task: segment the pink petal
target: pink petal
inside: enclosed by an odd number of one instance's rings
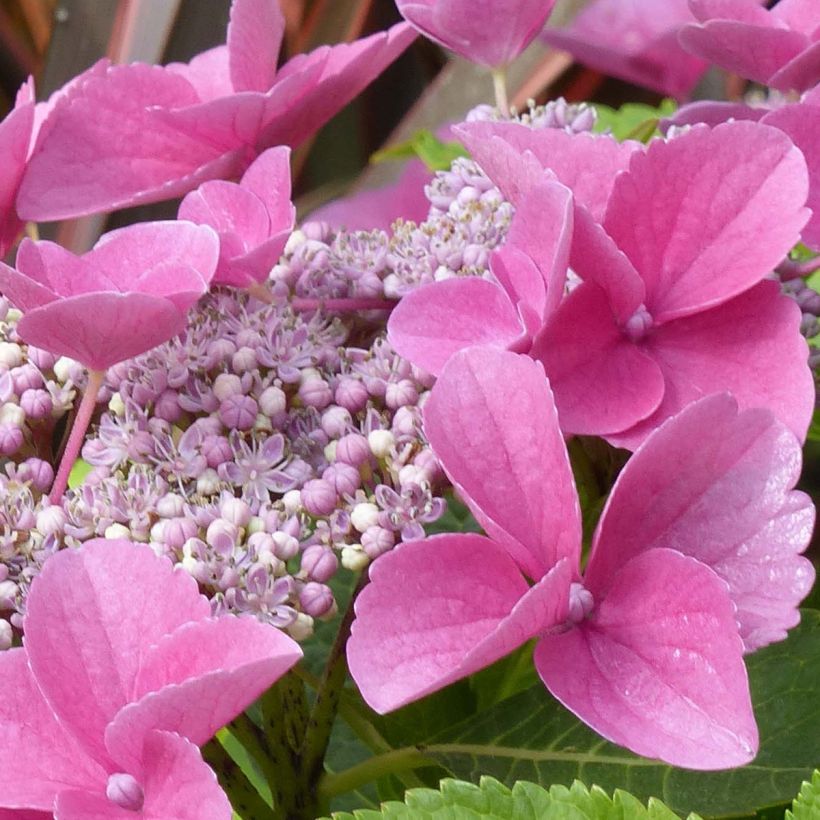
[[[46,288],[54,294],[63,297],[107,290],[118,291],[116,284],[106,273],[84,263],[83,259],[77,256],[56,243],[48,241],[33,241],[27,237],[20,243],[16,258],[16,266],[21,274]],[[20,300],[19,308],[25,311],[42,304],[39,298],[27,297]]]
[[[721,303],[745,290],[767,275],[797,242],[810,213],[803,207],[809,187],[803,156],[783,134],[756,123],[736,122],[719,125],[713,130],[698,126],[670,141],[653,141],[645,154],[634,155],[629,172],[616,180],[603,225],[643,278],[647,291],[646,307],[658,323]],[[773,212],[778,213],[778,220],[770,219]]]
[[[550,388],[539,364],[524,356],[488,348],[470,348],[455,355],[444,368],[424,407],[424,431],[443,467],[490,537],[502,545],[530,578],[539,579],[564,556],[575,566],[580,548],[580,515],[575,487]]]
[[[225,616],[221,618],[186,623],[162,638],[143,657],[134,686],[132,701],[120,710],[106,729],[105,738],[111,757],[131,771],[141,757],[143,740],[153,728],[175,732],[202,746],[221,728],[250,705],[302,657],[302,651],[295,642],[278,629],[261,623],[252,617]]]
[[[738,413],[737,403],[725,392],[696,401],[657,430],[641,446],[620,475],[600,521],[585,579],[594,596],[607,592],[618,569],[639,553],[663,547],[673,548],[710,566],[728,584],[747,651],[785,637],[785,630],[799,622],[797,606],[811,589],[814,573],[810,562],[799,555],[809,543],[814,516],[810,501],[801,493],[790,492],[800,476],[801,448],[794,435],[762,408]]]
[[[231,95],[234,91],[230,78],[228,49],[226,45],[221,45],[203,52],[192,58],[189,63],[170,63],[165,66],[166,71],[182,77],[194,88],[199,99],[204,102]]]
[[[540,162],[543,167],[553,171],[559,182],[571,189],[577,202],[588,209],[597,222],[602,220],[616,174],[628,167],[632,155],[643,150],[642,144],[629,141],[619,143],[607,135],[570,134],[558,129],[533,129],[514,123],[473,122],[460,125],[453,130],[464,142],[473,157],[492,180],[504,190],[504,177],[508,174],[509,158],[499,151],[494,136],[505,141],[520,154],[530,151]]]
[[[9,808],[51,810],[56,794],[66,787],[89,789],[99,788],[106,781],[107,773],[91,759],[57,720],[41,694],[28,668],[26,652],[22,649],[11,649],[0,653],[0,675],[3,681],[3,697],[0,706],[0,746],[5,752],[3,759],[3,774],[0,780],[0,805]]]
[[[14,108],[0,124],[0,154],[3,158],[0,168],[0,258],[3,258],[21,230],[23,225],[16,212],[15,201],[26,167],[34,120],[33,82],[30,78],[21,88]]]
[[[267,280],[273,268],[281,258],[291,233],[290,228],[273,236],[259,245],[248,253],[237,256],[224,261],[218,269],[213,281],[217,284],[223,284],[245,288],[255,282],[263,282]]]
[[[290,164],[291,150],[283,145],[263,151],[246,170],[239,185],[254,194],[263,202],[269,215],[272,231],[292,230],[295,222],[295,209],[291,201],[292,192]]]
[[[799,332],[800,310],[789,297],[781,295],[775,282],[763,282],[751,290],[713,309],[674,321],[650,331],[642,346],[644,351],[653,358],[663,373],[665,384],[663,401],[652,415],[638,426],[608,437],[611,443],[633,449],[665,419],[681,410],[690,402],[710,393],[728,390],[732,392],[742,409],[763,406],[771,410],[802,441],[805,437],[814,407],[814,389],[812,376],[807,364],[808,353],[805,341]]]
[[[130,294],[106,293],[102,292],[59,300],[27,312],[18,324],[18,333],[27,343],[59,355],[65,355],[75,359],[90,369],[103,371],[112,365],[134,357],[170,339],[183,331],[186,325],[186,316],[169,299],[134,293]]]
[[[820,26],[820,9],[814,0],[782,0],[769,12],[773,18],[782,22],[791,28],[807,32],[812,32]]]
[[[696,18],[702,22],[706,22],[711,18],[723,18],[758,26],[767,27],[774,25],[774,19],[766,9],[760,7],[765,5],[765,0],[689,0],[690,9]]]
[[[639,555],[619,570],[606,597],[598,603],[593,615],[566,633],[544,637],[536,647],[534,658],[540,676],[555,697],[602,736],[645,757],[658,758],[673,765],[706,770],[727,768],[747,764],[757,752],[758,736],[733,608],[722,581],[707,567],[672,550],[662,549]]]
[[[429,372],[437,374],[453,354],[462,349],[474,345],[489,345],[502,348],[508,348],[525,343],[525,331],[517,314],[505,291],[494,283],[474,277],[460,277],[429,284],[407,294],[392,312],[387,326],[390,343],[398,353]]]
[[[504,549],[487,538],[473,534],[444,534],[405,544],[379,558],[370,568],[370,582],[355,601],[356,616],[346,650],[350,671],[367,703],[381,714],[418,699],[484,667],[526,642],[531,636],[566,619],[571,571],[569,561],[563,561],[531,588]]]
[[[553,389],[562,431],[566,434],[584,434],[601,435],[625,429],[650,415],[660,403],[664,393],[664,380],[661,370],[651,358],[629,339],[613,317],[609,301],[603,290],[596,285],[584,283],[571,292],[535,340],[530,355],[543,364]]]
[[[24,312],[49,303],[55,301],[58,297],[49,289],[4,263],[0,262],[0,292],[11,301],[13,305]]]
[[[273,85],[277,69],[277,64],[285,27],[285,20],[277,0],[232,0],[227,38],[231,82],[235,91],[252,91],[265,92]]]
[[[731,119],[759,121],[772,110],[765,106],[752,106],[745,103],[722,102],[708,100],[692,102],[681,107],[673,114],[663,119],[660,126],[664,131],[671,125],[691,125],[700,123],[713,127],[723,123]]]
[[[803,91],[813,88],[820,80],[820,43],[814,43],[785,65],[769,78],[768,85],[785,93],[792,91]]]
[[[169,561],[157,557],[149,547],[124,541],[93,539],[78,549],[64,550],[50,558],[32,585],[28,599],[25,626],[25,643],[35,679],[58,717],[97,761],[109,760],[103,740],[105,727],[119,710],[132,699],[139,666],[148,649],[162,637],[186,622],[207,618],[211,608],[190,576],[174,569]]]

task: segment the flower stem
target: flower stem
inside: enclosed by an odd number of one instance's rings
[[[491,73],[493,80],[496,104],[497,107],[502,116],[509,117],[510,112],[506,84],[506,69],[503,67],[492,69]]]
[[[317,299],[294,297],[290,303],[292,308],[297,311],[308,311],[323,310],[333,312],[353,312],[367,310],[382,310],[391,311],[397,305],[397,301],[378,298],[350,298],[328,299]]]
[[[98,394],[104,382],[105,376],[105,371],[89,370],[87,384],[80,405],[73,423],[70,435],[62,456],[57,474],[49,496],[50,503],[54,505],[59,503],[66,489],[71,470],[78,456],[88,427],[94,412]]]

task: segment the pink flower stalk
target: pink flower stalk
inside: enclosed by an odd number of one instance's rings
[[[548,44],[571,53],[578,61],[596,70],[677,98],[687,98],[708,66],[704,61],[688,53],[678,44],[677,35],[682,25],[696,21],[686,0],[596,0],[588,5],[564,28],[548,27],[542,37]]]
[[[679,35],[681,44],[690,52],[744,77],[782,91],[805,91],[816,85],[820,79],[820,7],[815,0],[782,0],[769,10],[765,8],[760,0],[690,0],[691,10],[700,23],[684,26]]]
[[[599,523],[584,577],[580,576],[581,520],[572,474],[550,390],[541,366],[527,357],[487,348],[473,348],[457,353],[445,367],[425,407],[425,431],[438,459],[488,535],[444,534],[409,543],[375,560],[368,584],[359,596],[348,651],[350,670],[368,704],[381,713],[398,708],[486,666],[535,637],[535,667],[548,689],[568,708],[606,738],[640,754],[688,768],[718,769],[747,763],[759,744],[742,654],[781,638],[799,619],[797,604],[809,591],[815,571],[800,554],[810,540],[814,511],[808,496],[791,490],[798,479],[801,450],[794,436],[765,409],[740,412],[728,394],[712,395],[693,404],[653,433],[621,472]]]
[[[246,287],[264,282],[281,256],[295,223],[296,212],[291,200],[290,148],[278,147],[263,152],[249,167],[238,184],[219,180],[205,182],[196,190],[186,195],[179,208],[178,218],[202,225],[208,225],[218,232],[220,243],[219,261],[212,283],[240,287]]]
[[[34,151],[18,199],[18,210],[26,219],[61,219],[181,196],[208,179],[236,177],[266,148],[280,144],[295,147],[331,118],[385,69],[417,36],[405,23],[353,43],[319,48],[308,54],[298,55],[277,69],[278,55],[284,32],[284,19],[277,0],[233,0],[226,44],[202,53],[188,63],[160,67],[136,63],[117,67],[102,61],[80,78],[56,105]]]
[[[542,29],[554,5],[556,0],[396,0],[401,15],[425,36],[471,61],[492,69],[503,68],[522,53]]]
[[[76,550],[63,550],[50,558],[29,592],[25,625],[25,647],[1,653],[0,666],[6,686],[0,713],[0,738],[6,753],[0,791],[0,807],[53,813],[62,820],[113,820],[131,815],[158,820],[231,820],[231,806],[197,749],[252,702],[302,657],[298,645],[280,631],[250,618],[232,616],[210,617],[210,605],[198,592],[195,580],[144,545],[95,538]]]
[[[398,303],[388,322],[388,338],[397,353],[433,374],[438,374],[451,355],[465,347],[480,344],[521,352],[529,351],[533,339],[548,317],[557,307],[563,295],[573,227],[572,195],[566,187],[549,178],[538,167],[534,169],[533,186],[522,199],[511,224],[506,244],[491,255],[490,266],[495,281],[474,277],[457,277],[431,283],[409,293]]]

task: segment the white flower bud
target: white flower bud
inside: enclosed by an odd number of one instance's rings
[[[247,532],[249,536],[259,532],[265,532],[265,522],[260,516],[252,516],[247,525]]]
[[[325,447],[323,452],[326,460],[331,464],[335,462],[336,458],[337,441],[332,439]]]
[[[196,490],[199,495],[206,496],[216,493],[220,485],[220,481],[217,471],[208,467],[200,475],[197,479],[196,486]]]
[[[173,493],[168,493],[158,500],[156,510],[159,516],[163,518],[173,518],[182,516],[184,509],[184,499],[179,494]]]
[[[22,311],[16,308],[9,308],[6,314],[5,319],[7,323],[11,324],[19,322],[22,319],[23,315]]]
[[[25,412],[18,404],[7,403],[0,407],[0,424],[9,424],[16,427],[22,427],[25,422],[26,417]]]
[[[302,244],[307,241],[307,237],[301,229],[296,229],[291,234],[286,243],[284,250],[285,255],[291,254]]]
[[[0,365],[10,368],[19,366],[24,362],[23,352],[20,346],[11,342],[2,342],[0,345]]]
[[[46,536],[59,534],[63,531],[67,518],[63,509],[59,506],[49,506],[41,509],[37,514],[36,521],[36,527],[39,532]]]
[[[273,425],[268,417],[262,413],[258,413],[253,425],[253,430],[256,432],[270,433],[273,429]]]
[[[13,639],[13,631],[11,625],[8,621],[0,620],[0,651],[4,651],[11,648]]]
[[[286,630],[293,639],[298,642],[303,641],[312,636],[314,627],[314,623],[313,618],[304,613],[298,613],[296,618],[293,623],[288,626]]]
[[[351,571],[361,571],[369,565],[370,559],[359,544],[344,547],[341,552],[341,562],[342,566]]]
[[[104,532],[104,537],[108,539],[130,539],[131,534],[129,529],[120,523],[112,523]]]
[[[110,412],[119,417],[123,417],[125,413],[125,404],[119,392],[113,394],[108,403],[108,408]]]
[[[238,375],[231,373],[221,373],[215,379],[213,385],[213,393],[221,402],[235,395],[243,394],[241,379]]]
[[[299,490],[291,490],[282,495],[282,500],[286,514],[291,516],[301,508],[301,494]]]
[[[368,502],[363,502],[354,506],[350,516],[351,523],[359,532],[364,533],[370,526],[378,526],[379,520],[379,509],[375,504]]]
[[[395,439],[392,433],[387,430],[374,430],[368,436],[368,443],[371,451],[376,458],[382,459],[388,457],[395,443]]]
[[[66,356],[61,356],[55,363],[53,368],[55,375],[60,382],[64,383],[70,380],[72,370],[79,366],[76,361]]]
[[[275,386],[271,386],[264,389],[258,398],[258,404],[261,412],[270,417],[283,413],[287,408],[287,396],[281,388]]]

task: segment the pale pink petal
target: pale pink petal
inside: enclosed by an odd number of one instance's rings
[[[131,358],[168,340],[182,332],[186,325],[186,316],[169,299],[136,293],[124,294],[100,292],[59,300],[27,312],[16,327],[20,336],[27,343],[59,355],[69,356],[91,369],[103,371],[112,365]]]
[[[59,296],[72,296],[104,290],[119,290],[111,278],[103,271],[94,270],[79,257],[54,242],[46,241],[34,241],[27,237],[21,241],[16,258],[16,266],[22,274]],[[17,306],[23,311],[39,306],[37,300],[26,299],[26,307],[22,304]]]
[[[619,567],[641,552],[666,546],[693,557],[710,566],[726,582],[736,607],[740,632],[748,651],[785,636],[785,630],[799,622],[797,607],[810,590],[814,574],[810,561],[798,555],[808,546],[813,522],[813,509],[803,494],[791,492],[800,474],[801,448],[793,434],[764,409],[753,409],[739,414],[735,400],[724,392],[696,401],[653,433],[637,451],[619,477],[600,522],[586,574],[586,583],[595,596],[606,593]]]
[[[571,292],[533,343],[531,355],[543,363],[554,392],[561,428],[565,434],[603,435],[625,429],[652,414],[664,395],[664,379],[658,364],[627,337],[622,327],[617,324],[604,291],[596,285],[584,283]]]
[[[515,305],[521,322],[528,337],[534,337],[542,326],[546,312],[547,294],[544,278],[533,260],[525,253],[516,247],[506,244],[503,248],[495,250],[490,257],[490,270],[497,281],[505,291],[511,303]],[[511,349],[523,349],[513,345]]]
[[[660,127],[665,132],[670,125],[692,125],[700,123],[713,127],[732,119],[759,121],[772,110],[766,106],[752,106],[744,103],[725,102],[706,100],[693,102],[683,106],[670,116],[663,119]]]
[[[598,602],[593,615],[565,633],[543,637],[535,649],[534,661],[541,678],[557,699],[605,738],[648,758],[658,758],[673,765],[706,770],[728,768],[745,764],[755,756],[759,740],[733,607],[722,582],[706,565],[665,548],[640,555],[619,570],[606,597]]]
[[[773,18],[782,22],[792,28],[806,32],[812,32],[820,26],[820,8],[814,0],[781,0],[775,7],[771,9],[770,13]]]
[[[132,771],[141,757],[143,740],[153,728],[174,731],[201,746],[221,728],[250,705],[302,657],[302,651],[296,643],[282,632],[251,617],[227,616],[183,624],[148,650],[142,659],[133,690],[133,700],[118,712],[106,729],[105,739],[111,758]]]
[[[273,85],[276,74],[278,59],[285,28],[285,20],[277,0],[232,0],[227,37],[230,76],[234,91],[252,91],[265,92]]]
[[[776,282],[762,282],[753,289],[718,307],[652,329],[642,344],[643,350],[654,359],[664,375],[665,389],[663,400],[655,412],[638,426],[607,437],[611,443],[633,449],[664,420],[684,408],[688,403],[708,394],[727,390],[733,393],[742,408],[767,407],[803,441],[813,412],[815,393],[812,376],[807,364],[808,353],[805,341],[799,331],[801,312],[790,298],[780,294]]]
[[[221,45],[203,52],[192,58],[189,63],[170,63],[165,66],[166,71],[180,76],[187,80],[195,90],[200,100],[204,102],[233,94],[234,90],[230,78],[228,49],[226,45]]]
[[[392,312],[387,326],[390,343],[398,353],[429,372],[438,374],[451,356],[461,349],[474,345],[489,345],[502,348],[509,348],[526,343],[525,331],[514,307],[504,290],[494,283],[474,277],[459,277],[426,285],[406,295]]]
[[[31,310],[54,301],[58,298],[55,293],[28,276],[5,264],[0,261],[0,292],[11,301],[14,306],[23,311]]]
[[[785,93],[792,91],[803,91],[813,88],[820,80],[820,43],[813,43],[769,78],[768,85]]]
[[[480,669],[512,651],[541,630],[562,622],[566,618],[571,577],[570,562],[564,560],[533,587],[529,587],[511,557],[495,542],[476,534],[444,534],[405,544],[377,559],[370,569],[370,581],[355,601],[356,616],[346,650],[350,672],[366,702],[381,714],[418,699]]]
[[[263,202],[269,215],[272,231],[292,230],[295,219],[295,209],[291,201],[292,192],[290,164],[291,150],[284,145],[263,151],[247,169],[241,179],[240,186],[254,194]]]
[[[571,189],[577,202],[588,209],[597,222],[602,219],[616,174],[628,167],[632,155],[643,150],[642,144],[631,141],[618,142],[608,135],[570,134],[558,129],[533,129],[514,123],[473,122],[460,125],[453,130],[464,142],[473,157],[492,180],[504,190],[504,178],[508,172],[510,158],[499,152],[494,136],[506,142],[521,155],[528,151],[538,159],[543,168],[550,169],[561,183]]]
[[[33,81],[29,79],[21,88],[14,108],[0,124],[0,154],[3,158],[0,168],[0,259],[2,259],[22,229],[22,222],[17,215],[15,201],[26,167],[34,121]]]
[[[246,288],[254,282],[264,282],[269,276],[272,269],[280,259],[291,234],[291,229],[279,233],[259,245],[248,253],[225,260],[225,264],[220,266],[214,278],[214,283]]]
[[[634,155],[629,172],[616,180],[603,225],[643,278],[647,293],[646,306],[657,323],[716,305],[744,291],[768,274],[797,242],[810,213],[803,207],[809,188],[804,158],[787,137],[775,130],[750,121],[721,124],[712,130],[700,125],[670,141],[652,141],[646,153]]]
[[[58,722],[42,696],[28,668],[26,652],[22,649],[11,649],[0,653],[0,678],[3,682],[3,697],[0,703],[0,746],[3,750],[3,773],[0,779],[0,805],[9,808],[50,810],[58,792],[66,788],[95,789],[105,784],[107,774],[78,744]]]
[[[49,559],[32,585],[27,604],[25,643],[33,673],[44,695],[60,719],[90,753],[101,762],[109,759],[103,740],[105,727],[124,704],[132,699],[138,669],[149,648],[163,636],[186,622],[207,618],[211,609],[206,599],[200,595],[195,581],[183,571],[175,570],[169,560],[157,557],[147,545],[136,545],[125,541],[93,539],[78,549],[63,550]]]
[[[565,556],[575,567],[580,549],[580,512],[574,483],[550,388],[540,365],[528,357],[489,348],[470,348],[455,355],[446,365],[424,407],[424,432],[445,470],[490,537],[504,546],[526,574],[536,581]]]
[[[690,9],[696,18],[701,22],[705,22],[712,18],[720,18],[731,19],[752,25],[766,27],[774,25],[774,20],[764,7],[766,0],[689,0]]]

